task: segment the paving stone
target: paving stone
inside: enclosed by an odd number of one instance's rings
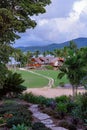
[[[38,105],[32,105],[29,109],[30,111],[34,112],[38,112]]]
[[[49,128],[55,127],[55,124],[46,124],[45,126]]]
[[[49,115],[39,112],[38,107],[38,105],[32,105],[29,109],[33,114],[33,116],[40,120],[44,125],[45,123],[45,126],[52,129],[53,130],[67,130],[67,129],[60,127],[56,127],[51,118]]]
[[[69,130],[61,127],[60,127],[53,127],[50,129],[55,130]]]
[[[34,116],[40,120],[43,121],[41,120],[49,119],[51,117],[46,114],[39,112],[36,113],[33,113],[33,117]]]
[[[54,122],[50,119],[45,119],[47,120],[42,120],[41,122],[46,125],[54,124],[52,123]]]

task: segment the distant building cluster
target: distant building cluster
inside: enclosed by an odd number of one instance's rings
[[[57,68],[63,64],[64,60],[64,58],[58,57],[53,57],[49,56],[51,57],[41,57],[35,58],[31,58],[31,62],[28,64],[27,65],[28,68],[38,68],[43,66],[50,65],[54,67],[55,68]]]

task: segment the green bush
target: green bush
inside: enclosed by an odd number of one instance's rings
[[[60,123],[59,121],[59,126],[62,127],[66,128],[67,130],[69,127],[69,123],[66,121],[61,121]]]
[[[77,130],[76,126],[72,124],[70,124],[68,128],[68,130]]]
[[[28,127],[23,124],[20,125],[19,123],[17,126],[13,125],[13,127],[9,130],[29,130]]]
[[[71,100],[67,102],[67,112],[69,113],[73,112],[71,111],[78,105],[73,101]]]
[[[33,130],[52,130],[49,128],[45,127],[45,125],[44,124],[40,122],[37,122],[33,124],[32,129]]]
[[[2,93],[2,96],[8,94],[11,96],[15,96],[19,94],[24,90],[27,89],[25,87],[21,85],[24,81],[21,76],[21,75],[17,73],[12,73],[10,70],[9,72],[6,76],[3,87],[4,88],[0,89],[0,96]]]
[[[63,95],[59,97],[56,97],[55,99],[58,104],[59,102],[66,103],[70,100],[69,97],[65,96],[67,95]]]
[[[57,112],[60,114],[61,118],[63,118],[67,112],[67,104],[60,102],[59,102],[56,107]]]
[[[5,82],[6,76],[8,74],[8,70],[6,66],[4,65],[6,64],[1,63],[1,60],[0,62],[0,90],[1,91]],[[2,95],[2,93],[0,92],[0,98]]]
[[[42,96],[38,96],[34,95],[31,93],[25,93],[26,94],[22,94],[20,97],[20,98],[25,100],[26,101],[27,101],[31,103],[39,104],[49,106],[50,104],[53,99],[46,98]]]
[[[45,68],[49,70],[53,70],[53,66],[49,65],[46,65]]]
[[[31,125],[32,117],[31,115],[33,114],[28,110],[28,107],[20,104],[10,104],[12,105],[8,104],[5,104],[0,107],[0,112],[1,116],[7,115],[11,114],[13,116],[9,118],[10,117],[6,117],[7,126],[11,128],[13,125],[16,125],[24,123],[26,126],[30,126]]]
[[[77,105],[72,109],[72,116],[75,118],[79,118],[83,120],[84,122],[87,118],[87,93],[77,96],[76,100],[75,101]]]

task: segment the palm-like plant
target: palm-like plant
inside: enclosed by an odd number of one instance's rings
[[[21,85],[24,81],[21,76],[21,75],[17,73],[12,73],[10,70],[6,76],[3,87],[0,91],[0,95],[3,95],[1,96],[8,94],[11,96],[15,96],[19,94],[24,90],[27,89],[25,87]]]
[[[81,53],[80,54],[80,50],[77,49],[76,46],[73,45],[72,48],[69,49],[68,54],[69,54],[66,59],[63,65],[63,66],[60,67],[61,73],[59,73],[58,78],[60,78],[61,79],[66,73],[67,77],[72,85],[73,95],[74,97],[77,93],[77,90],[79,85],[84,84],[80,81],[82,81],[82,78],[83,80],[86,75],[87,77],[87,72],[85,68],[86,68],[85,57],[84,55],[84,59]]]
[[[38,50],[36,50],[34,54],[36,58],[40,55],[40,51]]]

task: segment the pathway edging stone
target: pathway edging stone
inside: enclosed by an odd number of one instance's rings
[[[33,118],[34,117],[40,120],[40,122],[41,122],[47,127],[52,129],[50,130],[68,130],[66,129],[61,127],[57,127],[54,123],[50,116],[46,114],[39,111],[38,107],[39,106],[35,104],[34,106],[34,104],[30,106],[29,109],[33,114]]]

